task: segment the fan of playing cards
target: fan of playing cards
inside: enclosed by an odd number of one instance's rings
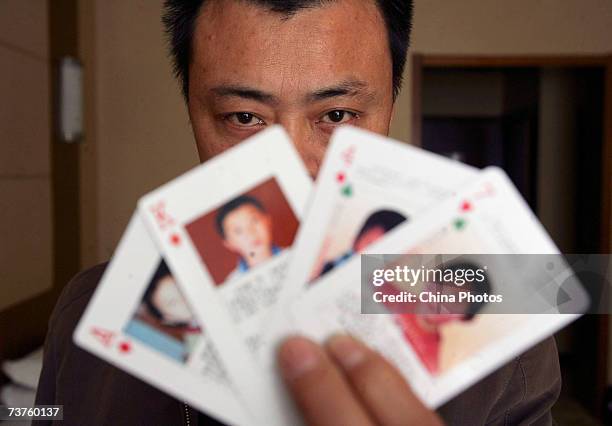
[[[74,335],[75,343],[121,369],[231,425],[283,425],[300,423],[275,371],[275,347],[284,336],[297,333],[322,341],[336,332],[351,333],[385,355],[400,370],[414,391],[431,408],[437,407],[544,338],[577,318],[578,314],[482,314],[480,304],[467,315],[447,315],[452,321],[425,329],[420,326],[418,313],[362,314],[362,254],[454,253],[559,254],[558,250],[505,174],[497,168],[480,170],[390,139],[346,126],[334,133],[315,186],[283,128],[275,127],[262,132],[143,197]],[[587,303],[584,291],[569,292],[568,300],[577,305]]]

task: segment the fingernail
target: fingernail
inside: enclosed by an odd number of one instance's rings
[[[355,367],[365,359],[366,355],[365,349],[362,344],[357,341],[352,337],[347,335],[335,335],[328,339],[327,344],[328,349],[345,370],[349,370]]]
[[[310,371],[314,370],[319,362],[319,354],[316,345],[309,340],[301,337],[291,337],[283,342],[279,350],[279,364],[285,378],[292,380],[297,378]]]

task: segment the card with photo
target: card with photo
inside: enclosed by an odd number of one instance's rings
[[[201,216],[185,224],[185,230],[191,241],[203,266],[209,274],[218,294],[223,300],[234,322],[244,333],[246,343],[251,350],[256,350],[260,344],[261,322],[276,301],[287,264],[287,257],[299,225],[299,221],[275,178],[269,178]]]
[[[291,264],[290,278],[302,283],[305,277],[311,285],[324,278],[327,272],[364,250],[398,225],[412,220],[429,206],[449,196],[454,190],[475,177],[477,170],[462,163],[359,129],[346,126],[335,133],[318,179],[312,203],[313,208],[304,223],[299,235],[314,235],[315,238],[297,237],[295,250],[306,255],[300,263]],[[309,270],[307,277],[302,276],[305,269]]]
[[[95,292],[74,333],[75,343],[119,368],[220,420],[232,424],[246,424],[248,416],[234,391],[218,355],[217,350],[207,335],[206,328],[197,318],[192,307],[177,284],[140,217],[136,213],[132,218]]]
[[[500,169],[491,168],[485,170],[477,180],[426,215],[397,229],[365,251],[369,253],[405,253],[411,256],[423,254],[463,254],[443,263],[445,271],[473,271],[475,276],[482,273],[482,279],[477,282],[444,284],[439,278],[422,280],[408,287],[413,294],[425,292],[438,298],[430,304],[415,297],[410,310],[397,309],[388,302],[381,305],[383,310],[377,314],[363,315],[363,298],[371,294],[362,292],[362,264],[357,257],[329,277],[334,282],[328,286],[315,286],[290,308],[283,323],[292,325],[293,331],[308,335],[320,342],[338,331],[351,333],[378,350],[397,366],[418,396],[431,408],[438,407],[483,377],[577,318],[579,314],[559,314],[560,309],[538,301],[531,282],[513,262],[513,257],[495,257],[496,265],[484,265],[466,258],[478,259],[480,253],[499,254],[559,254],[557,248],[504,173]],[[495,313],[498,299],[491,298],[501,293],[517,300],[516,307],[531,304],[541,309],[541,314],[510,313]],[[574,305],[574,312],[584,312],[588,304],[588,295],[576,281],[573,286],[564,286],[563,290]],[[448,295],[470,292],[471,302],[444,304],[451,299]],[[381,260],[381,268],[393,270],[392,266],[401,263],[401,256],[388,264]],[[561,283],[551,276],[551,284],[556,284],[559,291]],[[476,296],[489,295],[489,301]],[[401,288],[390,279],[393,288]]]
[[[173,274],[201,320],[206,324],[206,331],[221,354],[231,382],[246,392],[243,401],[250,408],[276,402],[263,399],[251,376],[255,367],[253,354],[259,346],[261,333],[266,325],[263,321],[276,302],[284,280],[293,242],[311,190],[312,182],[292,143],[281,127],[274,127],[260,133],[145,196],[139,202],[139,210]],[[265,423],[265,417],[253,422]]]

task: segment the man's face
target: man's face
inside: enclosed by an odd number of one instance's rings
[[[318,170],[331,133],[339,124],[349,124],[387,135],[393,107],[392,66],[385,23],[373,0],[337,0],[323,6],[304,9],[289,17],[269,11],[248,1],[230,0],[209,0],[198,17],[194,34],[192,59],[189,70],[189,112],[201,160],[206,160],[270,125],[281,124],[287,130],[310,173],[314,176]]]
[[[353,250],[357,253],[361,253],[369,246],[377,241],[384,236],[386,232],[384,228],[380,226],[374,226],[366,231],[354,242],[353,246]]]
[[[192,319],[192,314],[177,286],[175,280],[169,275],[160,279],[153,294],[152,301],[153,303],[162,314],[165,320],[171,322],[182,322],[189,323]]]
[[[243,204],[226,215],[222,224],[225,236],[224,241],[224,245],[230,250],[238,254],[250,264],[254,264],[264,260],[269,257],[272,243],[271,220],[270,216],[251,204]]]
[[[430,328],[437,328],[445,324],[452,322],[463,321],[467,319],[466,313],[470,307],[468,301],[459,301],[461,293],[467,289],[451,284],[440,285],[432,282],[423,283],[425,291],[435,294],[439,294],[449,296],[453,295],[455,302],[451,302],[447,303],[443,302],[437,303],[438,302],[423,303],[420,307],[420,319]]]

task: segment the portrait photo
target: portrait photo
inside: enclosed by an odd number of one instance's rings
[[[274,178],[270,178],[238,196],[228,200],[214,210],[187,224],[186,229],[201,259],[214,282],[218,286],[243,276],[254,269],[279,255],[292,245],[299,223],[297,218],[278,183]]]
[[[192,351],[202,336],[202,330],[190,307],[164,260],[162,260],[155,272],[134,315],[124,328],[125,333],[165,355],[181,363],[186,362]]]
[[[359,190],[359,194],[337,200],[335,208],[329,222],[326,227],[325,237],[319,251],[318,257],[310,274],[309,283],[315,283],[330,271],[343,264],[356,254],[360,254],[371,245],[378,241],[386,234],[399,225],[410,221],[410,216],[402,206],[378,199],[375,188],[366,188],[364,184]]]

